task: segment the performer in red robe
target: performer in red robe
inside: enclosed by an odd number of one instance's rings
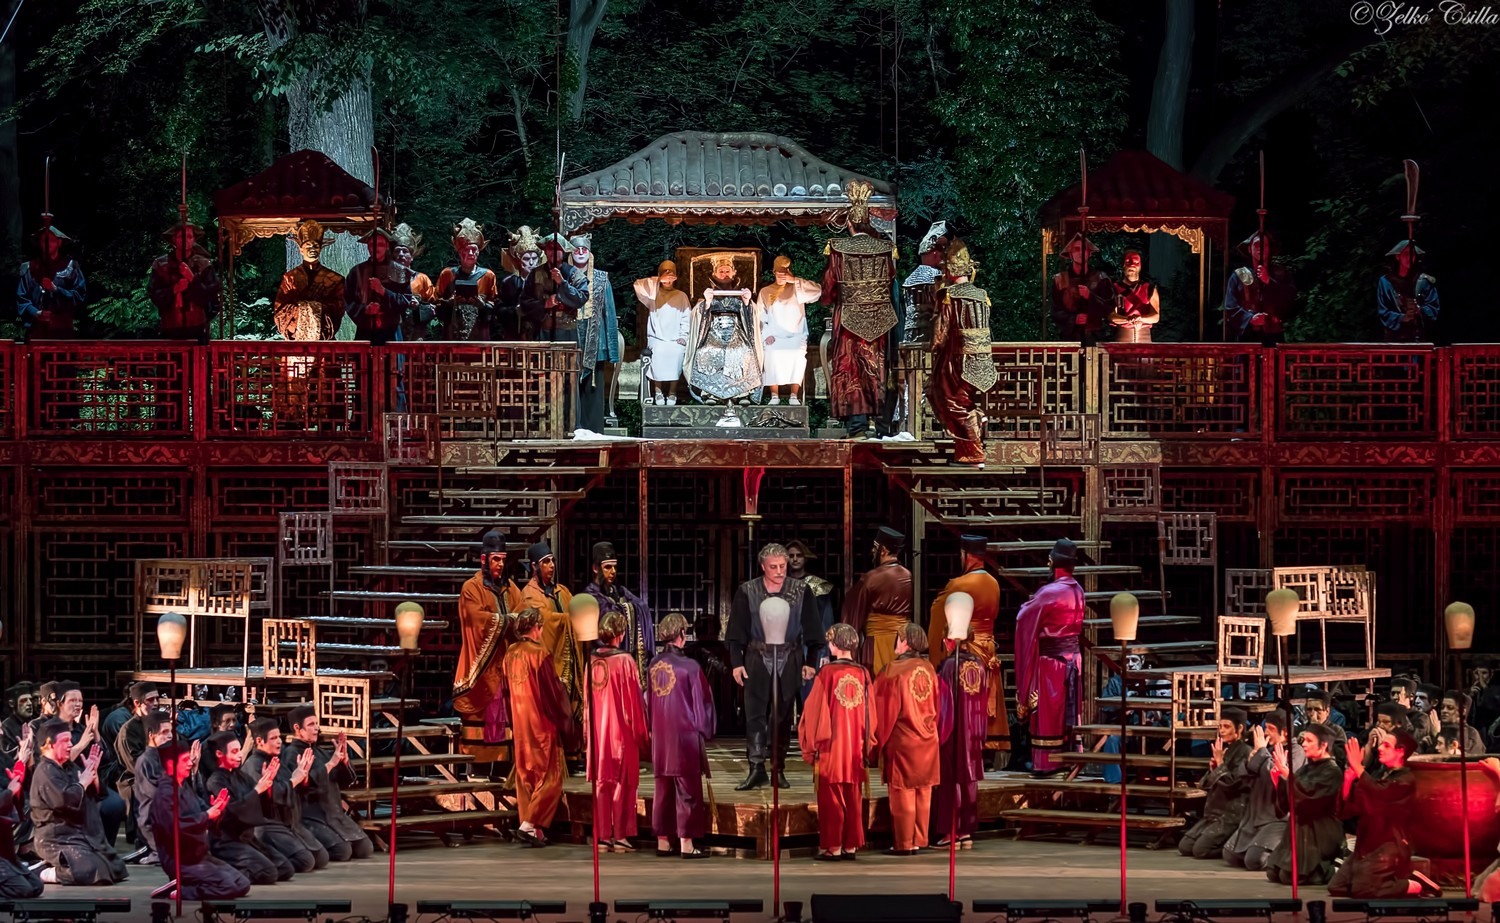
[[[849,183],[846,191],[851,203],[847,223],[851,236],[832,239],[827,248],[828,262],[824,273],[822,303],[833,307],[833,341],[827,369],[831,415],[841,420],[849,436],[862,439],[867,433],[870,415],[881,412],[887,390],[887,353],[889,331],[900,322],[892,301],[896,250],[890,241],[873,233],[867,204],[873,189],[869,184],[856,180]]]
[[[864,645],[863,661],[877,677],[894,658],[896,639],[905,626],[911,623],[912,605],[912,578],[909,570],[900,564],[899,556],[905,545],[905,536],[897,530],[883,526],[876,535],[871,551],[874,567],[863,576],[845,600],[842,620],[853,627],[867,639]]]
[[[1072,575],[1077,559],[1075,544],[1067,539],[1058,539],[1048,558],[1055,579],[1038,590],[1018,612],[1016,638],[1017,714],[1023,720],[1030,719],[1033,775],[1045,776],[1062,770],[1052,756],[1069,745],[1073,727],[1079,723],[1082,692],[1082,665],[1080,641],[1085,615],[1085,594]]]
[[[598,841],[612,852],[634,852],[629,839],[637,834],[637,799],[641,753],[650,746],[639,673],[633,654],[619,647],[631,624],[621,613],[612,612],[602,616],[599,627],[599,646],[590,659],[590,691],[586,697],[585,724],[587,735],[587,777],[594,783],[595,817]]]
[[[575,735],[570,703],[552,666],[551,657],[541,644],[542,616],[536,609],[525,609],[517,615],[515,626],[517,641],[505,652],[504,669],[509,701],[509,722],[514,742],[519,824],[517,834],[528,846],[541,847],[548,843],[543,831],[551,823],[561,799],[564,770],[564,744]]]
[[[988,539],[981,535],[966,534],[961,536],[961,574],[951,579],[931,604],[928,624],[930,638],[945,639],[947,634],[946,604],[950,595],[956,592],[966,592],[974,599],[970,635],[965,649],[980,658],[986,669],[987,713],[984,746],[985,751],[997,751],[995,768],[1002,769],[1008,764],[1011,743],[1002,666],[998,658],[995,637],[996,621],[1000,613],[1000,590],[998,582],[984,567]],[[941,663],[951,649],[943,645],[931,646],[931,658],[935,666]]]
[[[838,623],[829,630],[826,641],[833,660],[819,671],[806,701],[799,731],[799,742],[803,757],[815,770],[817,795],[820,847],[816,860],[852,859],[864,842],[864,822],[861,786],[866,780],[866,761],[875,743],[871,704],[872,694],[870,676],[864,667],[852,660],[861,642],[858,632],[849,624]]]
[[[933,787],[939,780],[938,676],[927,658],[928,638],[922,627],[909,622],[896,639],[896,658],[876,679],[874,687],[877,733],[875,749],[882,759],[882,779],[888,787],[894,842],[889,854],[903,856],[915,855],[928,845],[928,825]]]
[[[991,700],[990,674],[985,665],[987,656],[976,656],[971,648],[977,632],[971,627],[957,655],[945,658],[940,673],[939,736],[940,780],[933,803],[931,829],[942,847],[949,846],[949,837],[954,835],[954,801],[957,800],[957,834],[960,848],[971,848],[978,821],[977,802],[978,784],[984,777],[983,753],[986,742],[987,703]],[[954,684],[958,684],[957,715],[953,706]],[[943,647],[951,653],[955,642],[943,640]],[[960,736],[956,744],[951,737],[956,733]]]
[[[657,628],[657,639],[661,647],[649,667],[652,770],[655,781],[652,827],[657,836],[657,856],[672,855],[672,837],[678,838],[683,859],[708,858],[710,851],[695,847],[694,840],[708,834],[709,818],[703,795],[703,779],[710,774],[705,744],[716,735],[716,715],[711,690],[699,664],[683,652],[688,623],[681,613],[669,613]]]
[[[498,530],[490,530],[482,539],[479,571],[464,583],[459,602],[459,629],[461,645],[454,680],[453,708],[461,718],[460,747],[478,762],[500,759],[502,740],[495,719],[496,710],[504,706],[501,691],[505,653],[510,639],[513,618],[523,608],[521,591],[505,575],[507,554],[504,536]]]

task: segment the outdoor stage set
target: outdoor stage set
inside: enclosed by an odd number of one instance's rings
[[[514,798],[501,782],[468,777],[454,719],[436,717],[452,689],[458,586],[475,572],[479,534],[504,529],[515,557],[536,540],[557,549],[558,582],[581,588],[594,542],[613,542],[623,580],[660,614],[680,610],[694,627],[696,656],[725,659],[720,638],[734,588],[755,573],[755,552],[764,542],[802,540],[818,554],[808,571],[846,589],[865,569],[869,537],[883,524],[907,533],[919,616],[959,566],[958,533],[985,533],[1004,599],[996,636],[1008,665],[1010,615],[1050,575],[1043,565],[1056,537],[1071,536],[1087,556],[1077,573],[1097,616],[1089,622],[1086,689],[1094,696],[1128,651],[1151,659],[1130,688],[1167,687],[1169,695],[1130,694],[1128,708],[1160,717],[1128,728],[1129,827],[1138,846],[1169,843],[1204,795],[1194,784],[1208,760],[1184,755],[1171,742],[1211,739],[1222,704],[1268,711],[1273,702],[1221,699],[1223,685],[1277,681],[1281,667],[1266,629],[1265,592],[1292,587],[1302,599],[1289,659],[1295,681],[1335,685],[1364,702],[1394,666],[1456,683],[1437,611],[1456,597],[1490,613],[1500,596],[1500,347],[1170,344],[1092,348],[1057,342],[995,344],[996,386],[984,395],[986,466],[953,464],[951,444],[921,401],[927,354],[902,348],[909,440],[860,441],[810,437],[806,421],[741,407],[741,425],[705,439],[699,406],[643,407],[651,439],[575,440],[562,397],[577,385],[577,348],[551,343],[212,342],[0,343],[0,560],[5,568],[6,685],[23,676],[77,678],[102,703],[130,676],[168,682],[151,634],[158,614],[177,611],[190,619],[189,653],[174,678],[276,714],[312,700],[327,734],[348,733],[363,782],[347,795],[376,836],[386,832],[400,735],[399,826],[452,839],[514,826]],[[563,233],[622,219],[714,224],[827,223],[848,204],[841,189],[852,176],[771,135],[675,135],[562,189]],[[1086,702],[1083,752],[1062,755],[1072,774],[1060,779],[994,778],[982,784],[981,825],[1027,837],[1075,833],[1115,842],[1119,787],[1077,773],[1122,758],[1100,748],[1120,727],[1102,699]],[[722,738],[714,752],[711,845],[764,859],[778,828],[782,849],[805,856],[817,828],[810,776],[796,774],[773,822],[769,788],[736,794],[738,704],[726,668],[713,680]],[[1227,213],[1193,216],[1188,194],[1154,214],[1097,208],[1100,228],[1185,233],[1200,254],[1228,251]],[[311,200],[305,209],[220,216],[228,250],[336,210]],[[588,783],[570,779],[554,836],[586,842],[591,813]],[[1139,637],[1124,647],[1111,636],[1108,600],[1125,590],[1143,601]],[[1455,827],[1425,830],[1418,851],[1446,874],[1463,865]],[[392,610],[406,600],[426,609],[419,656],[397,646]],[[709,138],[720,164],[739,156],[738,184],[698,179]],[[1500,825],[1475,827],[1472,854],[1481,869],[1495,854]],[[879,781],[871,786],[867,824],[879,840],[890,818]],[[1473,773],[1471,803],[1494,804],[1494,782]],[[873,205],[895,220],[890,188],[876,181]],[[344,228],[358,230],[379,215],[345,210]],[[636,399],[634,373],[624,368],[621,401]]]

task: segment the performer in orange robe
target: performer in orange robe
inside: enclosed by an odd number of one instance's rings
[[[453,708],[461,718],[460,748],[477,762],[494,761],[501,757],[502,737],[494,719],[496,710],[503,707],[501,692],[505,651],[512,636],[511,622],[522,607],[521,591],[504,574],[507,555],[504,535],[493,529],[483,536],[479,571],[463,584],[459,604],[459,628],[461,645],[454,679]]]
[[[527,553],[531,577],[522,589],[525,606],[537,608],[543,619],[542,645],[551,655],[554,668],[570,700],[575,718],[582,718],[582,653],[575,640],[569,616],[572,593],[556,580],[556,565],[554,556],[546,542],[531,545]]]
[[[621,649],[619,644],[631,627],[628,619],[618,611],[604,614],[599,625],[599,646],[590,659],[590,691],[586,699],[585,726],[588,736],[588,778],[594,783],[595,815],[599,843],[611,851],[634,852],[628,839],[637,835],[637,799],[641,753],[649,752],[650,742],[639,673],[633,653]]]
[[[912,581],[910,571],[899,563],[898,557],[905,544],[905,536],[897,530],[883,526],[878,532],[872,546],[873,568],[864,575],[846,598],[842,611],[843,621],[853,627],[866,638],[862,661],[877,677],[895,657],[896,639],[904,627],[911,622],[912,606]]]
[[[926,657],[928,644],[926,632],[918,625],[908,624],[897,639],[895,661],[875,680],[874,691],[877,731],[875,750],[883,759],[883,780],[888,787],[894,843],[888,854],[904,856],[915,855],[928,845],[928,825],[933,787],[939,782],[938,697],[938,676]]]
[[[504,666],[509,698],[509,718],[514,742],[519,822],[518,835],[529,847],[547,846],[544,830],[551,822],[560,803],[564,773],[564,746],[574,735],[575,728],[569,703],[551,664],[551,658],[540,642],[542,631],[542,616],[536,609],[525,609],[516,618],[517,640],[506,653]]]
[[[947,639],[946,600],[954,592],[966,592],[974,599],[974,607],[971,625],[973,637],[966,647],[984,663],[988,677],[987,723],[984,749],[1003,752],[997,759],[997,768],[1003,768],[1011,748],[1009,720],[1006,708],[1002,666],[996,654],[997,648],[994,633],[995,622],[1000,612],[1000,593],[998,581],[985,570],[984,556],[988,539],[978,535],[962,535],[961,540],[962,574],[950,580],[931,605],[928,631],[930,638]],[[933,666],[940,666],[948,654],[946,645],[938,644],[929,648]]]
[[[861,785],[866,779],[865,763],[874,746],[871,681],[867,670],[853,659],[861,641],[858,632],[846,623],[835,624],[827,634],[829,652],[834,659],[819,671],[806,701],[799,731],[799,743],[804,760],[813,766],[816,780],[820,850],[815,859],[836,860],[846,855],[852,858],[864,842],[864,821]]]

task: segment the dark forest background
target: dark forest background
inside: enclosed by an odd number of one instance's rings
[[[1041,291],[1037,205],[1076,180],[1080,144],[1098,165],[1116,148],[1143,148],[1237,196],[1234,241],[1254,230],[1258,149],[1267,153],[1269,225],[1282,236],[1304,300],[1293,340],[1378,340],[1372,293],[1385,251],[1404,234],[1403,157],[1423,166],[1420,238],[1442,288],[1445,339],[1500,340],[1488,279],[1487,217],[1496,212],[1494,101],[1500,80],[1500,25],[1446,23],[1436,11],[1425,24],[1355,25],[1349,0],[588,0],[550,4],[480,0],[0,0],[12,27],[0,54],[0,254],[17,267],[40,220],[44,156],[54,155],[52,202],[57,224],[74,237],[91,286],[90,335],[147,335],[155,323],[143,293],[146,271],[177,208],[179,155],[188,151],[192,216],[205,221],[212,192],[259,171],[285,151],[315,146],[368,182],[370,145],[382,151],[382,184],[429,245],[417,264],[433,274],[449,256],[449,228],[464,215],[485,224],[493,241],[521,223],[550,228],[559,137],[568,177],[603,167],[670,130],[772,131],[797,140],[822,159],[898,183],[905,262],[931,219],[943,218],[970,242],[994,302],[996,333],[1007,340],[1037,337]],[[625,285],[683,244],[754,242],[792,255],[800,275],[821,269],[821,231],[609,224],[595,234],[595,251],[621,288],[621,309],[634,305]],[[1167,286],[1160,340],[1196,337],[1196,263],[1174,239],[1152,241],[1146,268]],[[252,243],[237,270],[243,334],[268,331],[270,293],[287,257],[276,241]],[[342,271],[359,251],[346,241],[327,261]],[[1209,331],[1215,330],[1222,277],[1210,283]],[[1111,265],[1130,239],[1100,238]]]

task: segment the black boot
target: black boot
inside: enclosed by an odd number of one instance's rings
[[[750,768],[745,780],[736,787],[736,791],[748,791],[765,785],[770,781],[763,762],[755,762],[750,764]]]
[[[778,768],[775,772],[775,786],[780,789],[785,789],[789,788],[789,783],[783,771]]]

